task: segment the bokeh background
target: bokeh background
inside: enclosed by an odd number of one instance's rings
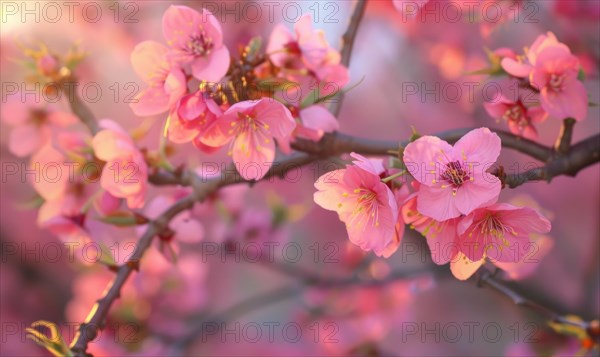
[[[423,251],[423,238],[408,232],[398,253],[384,261],[349,245],[343,225],[332,212],[322,210],[312,202],[313,182],[323,166],[304,167],[298,179],[229,188],[216,203],[198,204],[193,213],[203,224],[203,244],[180,246],[178,264],[169,263],[153,246],[110,315],[106,330],[89,349],[97,355],[321,355],[400,355],[421,356],[572,355],[579,347],[579,342],[553,333],[539,315],[517,306],[493,290],[453,279],[444,267],[435,267]],[[600,2],[584,1],[497,2],[483,14],[484,1],[471,13],[461,4],[462,17],[456,22],[454,11],[442,12],[444,2],[431,1],[426,18],[406,19],[387,1],[370,1],[355,44],[350,70],[352,83],[362,82],[347,95],[339,117],[342,132],[369,138],[407,140],[413,127],[426,134],[462,127],[506,128],[489,117],[483,108],[485,83],[502,80],[465,74],[488,66],[484,48],[510,47],[519,52],[540,34],[551,31],[578,56],[585,71],[585,85],[591,101],[599,104]],[[281,21],[292,27],[298,12],[315,16],[315,27],[323,29],[330,44],[338,45],[351,13],[351,1],[307,1],[258,3],[250,9],[246,2],[158,1],[98,1],[84,12],[86,2],[77,2],[72,20],[64,3],[57,2],[63,11],[57,22],[52,8],[44,15],[44,2],[2,2],[0,69],[4,94],[5,82],[24,83],[25,72],[18,62],[22,55],[21,47],[43,42],[54,52],[63,53],[76,41],[88,55],[77,71],[82,83],[92,83],[103,92],[97,98],[92,87],[87,103],[98,118],[111,118],[130,130],[141,127],[149,128],[142,145],[156,149],[164,116],[137,118],[125,101],[140,82],[128,60],[134,45],[147,39],[162,41],[160,18],[170,4],[183,4],[199,9],[207,6],[222,20],[225,42],[232,52],[257,35],[267,40],[272,28]],[[36,227],[36,210],[25,207],[34,194],[31,185],[14,175],[4,175],[6,163],[26,163],[5,149],[10,128],[2,122],[0,140],[2,171],[0,240],[3,248],[0,276],[1,355],[42,356],[48,354],[25,337],[24,328],[39,319],[57,322],[67,340],[71,340],[75,324],[82,321],[113,275],[103,266],[70,259],[67,248],[54,236]],[[552,218],[554,247],[540,262],[532,276],[516,284],[516,289],[554,310],[592,320],[600,313],[599,169],[596,164],[573,177],[557,177],[550,183],[529,184],[501,192],[501,200],[534,200]],[[222,247],[246,247],[253,241],[266,253],[265,242],[275,242],[273,252],[280,265],[237,261],[234,252],[221,257]],[[125,256],[139,234],[133,229],[104,229],[100,240]],[[319,288],[296,277],[301,271],[338,281],[354,277],[379,280],[383,283],[368,287],[352,284]],[[190,146],[179,146],[172,162],[193,167],[205,161],[226,162],[224,152],[209,157]],[[591,107],[587,119],[575,126],[574,142],[595,134],[600,130],[599,108]],[[538,127],[541,143],[552,146],[561,124],[552,117]],[[536,161],[505,148],[498,162],[507,168]],[[177,194],[176,189],[151,190],[150,198],[160,194]],[[478,82],[473,97],[469,99],[466,82]],[[38,14],[22,16],[23,6],[34,9],[40,5]],[[389,278],[404,270],[409,278]],[[418,94],[408,94],[406,88],[418,86]],[[14,14],[7,3],[15,3],[20,13]],[[209,255],[213,242],[221,251]],[[224,322],[225,329],[211,330]],[[457,83],[462,93],[452,92]],[[297,273],[281,273],[290,268]]]

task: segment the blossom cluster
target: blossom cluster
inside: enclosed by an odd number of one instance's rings
[[[212,153],[226,145],[241,176],[248,180],[259,180],[268,170],[247,170],[253,165],[270,168],[275,157],[276,145],[285,153],[290,153],[290,142],[297,137],[318,141],[325,133],[338,129],[337,121],[320,102],[337,93],[349,81],[347,68],[340,63],[340,53],[328,45],[322,31],[312,30],[312,17],[304,16],[296,24],[293,32],[280,24],[272,31],[265,55],[257,55],[256,43],[250,43],[242,53],[239,61],[232,61],[228,48],[224,45],[222,28],[212,13],[205,9],[200,12],[184,6],[170,6],[162,18],[163,33],[168,46],[154,41],[145,41],[136,46],[131,57],[134,68],[138,74],[149,86],[131,106],[135,114],[145,116],[169,112],[166,130],[169,139],[175,143],[191,142],[204,153]]]
[[[588,99],[586,90],[580,79],[580,60],[572,54],[568,46],[560,42],[552,32],[539,36],[530,47],[525,48],[525,54],[518,54],[509,48],[499,48],[493,52],[492,57],[500,61],[501,69],[510,76],[518,80],[520,84],[531,91],[533,96],[510,98],[501,95],[493,102],[485,103],[484,106],[489,115],[499,120],[502,119],[506,121],[511,132],[532,140],[537,139],[537,131],[534,125],[545,121],[549,116],[560,120],[570,118],[579,121],[586,119],[588,108]]]
[[[355,154],[356,161],[345,169],[336,170],[321,177],[315,184],[317,191],[314,196],[315,202],[323,208],[337,212],[341,221],[345,222],[350,241],[367,251],[373,251],[377,256],[389,257],[397,250],[407,224],[427,238],[433,261],[437,264],[451,263],[451,270],[456,277],[463,280],[469,277],[488,259],[494,262],[519,264],[533,244],[530,235],[550,232],[551,223],[534,209],[498,202],[501,189],[500,179],[486,171],[499,157],[501,146],[500,138],[485,127],[468,132],[453,146],[435,136],[423,136],[407,145],[403,154],[404,165],[413,179],[411,194],[406,183],[397,189],[390,181],[398,175],[389,176],[380,159],[367,159]]]

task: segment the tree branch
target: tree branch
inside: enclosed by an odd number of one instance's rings
[[[342,37],[341,64],[348,68],[350,64],[351,56],[354,44],[361,21],[364,15],[367,3],[367,0],[359,0],[355,3],[353,13],[350,19],[350,23],[346,31]],[[344,99],[344,94],[341,90],[335,101],[331,106],[330,110],[336,118],[341,110],[341,106]]]
[[[484,271],[479,278],[479,285],[486,285],[490,287],[509,298],[517,305],[526,307],[548,318],[552,321],[564,324],[568,324],[574,326],[587,330],[592,326],[592,322],[582,321],[578,321],[567,318],[567,316],[562,315],[525,297],[509,286],[506,282],[498,280],[494,274],[488,271]]]
[[[566,118],[563,122],[556,142],[554,148],[557,153],[561,154],[565,154],[569,149],[571,143],[573,130],[576,120],[571,118]]]
[[[79,118],[81,122],[87,126],[94,136],[99,130],[98,123],[94,115],[81,99],[78,94],[77,87],[79,85],[77,81],[71,80],[70,81],[66,81],[61,84],[61,89],[66,93],[69,103],[71,109],[75,115]]]

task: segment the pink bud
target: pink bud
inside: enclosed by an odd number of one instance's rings
[[[58,72],[59,68],[59,64],[58,60],[54,55],[47,54],[38,59],[37,65],[40,72],[45,76],[50,76]]]

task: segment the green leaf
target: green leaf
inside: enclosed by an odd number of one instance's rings
[[[57,327],[54,323],[42,320],[31,323],[31,327],[25,329],[28,338],[32,339],[37,344],[45,348],[55,356],[64,357],[64,356],[71,357],[73,356],[72,352],[64,341]],[[40,332],[36,328],[41,326],[50,330],[50,337]]]
[[[134,226],[148,223],[148,219],[136,213],[125,211],[118,211],[103,217],[99,217],[96,219],[104,223],[120,227]]]
[[[256,57],[259,53],[262,47],[262,37],[258,36],[256,36],[251,39],[245,49],[245,54],[246,58],[252,59]]]
[[[578,72],[577,79],[580,81],[584,81],[585,79],[585,73],[581,67]]]

